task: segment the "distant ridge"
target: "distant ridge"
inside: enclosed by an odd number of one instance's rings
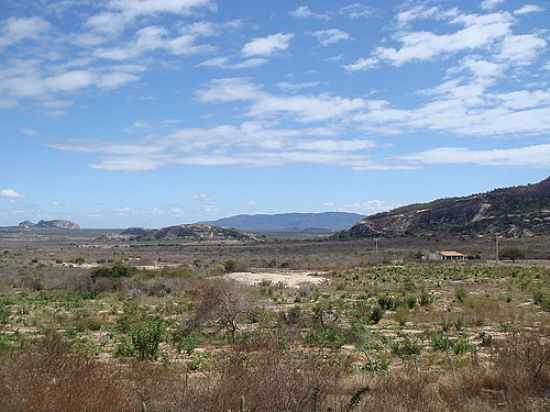
[[[485,235],[497,233],[504,236],[513,237],[544,235],[550,234],[550,177],[539,183],[493,190],[489,192],[462,197],[438,199],[428,203],[407,205],[387,212],[369,216],[349,229],[334,236],[341,239],[379,237],[421,236],[428,236],[444,234],[457,235]]]
[[[41,220],[36,224],[32,222],[27,220],[28,221],[21,222],[18,226],[18,228],[23,229],[29,230],[34,229],[53,229],[72,230],[76,230],[81,229],[79,225],[73,222],[66,220],[48,220],[50,221]]]
[[[245,214],[228,217],[206,223],[226,228],[234,228],[240,230],[264,233],[273,232],[302,233],[330,233],[339,231],[348,228],[361,220],[364,216],[356,213],[338,212],[325,212],[323,213],[294,213],[272,214],[259,214],[251,215]]]
[[[185,224],[156,229],[130,228],[120,233],[121,236],[126,236],[132,239],[141,240],[161,240],[178,239],[201,240],[228,240],[255,241],[257,240],[255,236],[233,229],[228,229],[208,224]]]

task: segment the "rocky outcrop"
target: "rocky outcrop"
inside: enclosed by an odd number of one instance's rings
[[[206,224],[187,224],[172,226],[160,229],[155,229],[129,228],[120,234],[134,239],[143,240],[187,239],[192,240],[240,240],[244,241],[251,240],[257,240],[255,236],[233,229],[228,229]]]
[[[550,178],[537,184],[500,189],[485,193],[457,198],[440,199],[427,203],[404,206],[387,212],[369,216],[348,230],[338,233],[335,237],[339,239],[373,237],[430,236],[442,234],[461,235],[481,235],[498,233],[505,236],[516,237],[543,234],[550,234]]]
[[[26,221],[19,223],[18,227],[22,229],[53,229],[72,230],[76,230],[81,229],[79,225],[73,222],[65,220],[49,220],[51,221],[40,220],[37,224],[30,221]]]

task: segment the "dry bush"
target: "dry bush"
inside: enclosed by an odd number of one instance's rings
[[[21,353],[5,355],[0,359],[0,397],[2,404],[2,411],[31,411],[58,412],[84,410],[91,411],[129,410],[130,401],[118,387],[119,377],[116,371],[109,367],[80,356],[70,356],[64,344],[58,336],[52,336],[46,338],[42,345],[36,345]]]

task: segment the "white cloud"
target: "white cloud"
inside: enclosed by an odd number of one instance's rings
[[[544,8],[538,5],[531,4],[527,4],[516,10],[514,12],[515,15],[523,15],[532,13],[536,13],[544,11]]]
[[[314,88],[320,85],[320,82],[316,81],[310,82],[292,82],[282,81],[284,82],[279,82],[275,85],[281,89],[287,92],[295,93],[305,89],[312,88]]]
[[[0,191],[0,198],[8,199],[9,200],[14,200],[19,199],[23,197],[21,194],[16,191],[12,189],[3,189],[1,190]]]
[[[360,3],[353,3],[343,7],[339,11],[341,15],[346,15],[353,19],[363,18],[366,17],[370,17],[375,12],[370,8]]]
[[[439,20],[444,20],[456,17],[459,15],[459,10],[456,8],[444,10],[436,6],[420,5],[405,9],[399,12],[396,18],[398,26],[403,27],[408,25],[418,20],[432,19]]]
[[[482,15],[458,15],[453,12],[453,17],[450,23],[463,25],[463,29],[447,34],[437,34],[432,32],[424,31],[398,32],[395,37],[400,44],[400,48],[388,47],[377,47],[368,58],[362,58],[351,64],[344,66],[349,71],[363,70],[375,67],[382,61],[386,61],[396,66],[400,66],[408,62],[430,60],[442,55],[487,48],[511,34],[511,27],[513,23],[513,19],[507,12]],[[419,18],[415,15],[401,18],[405,22]]]
[[[30,128],[24,128],[20,129],[20,132],[27,136],[31,137],[35,137],[39,136],[39,132],[34,129]]]
[[[122,31],[126,26],[139,17],[152,16],[160,14],[165,14],[188,15],[198,9],[206,9],[215,10],[215,4],[210,0],[108,0],[105,5],[108,11],[103,11],[90,17],[86,22],[86,26],[97,32],[108,34],[116,34]]]
[[[547,43],[545,40],[533,34],[527,34],[523,35],[509,35],[505,37],[502,45],[501,52],[498,57],[502,60],[508,62],[512,61],[516,64],[523,65],[529,65],[537,56],[540,51],[546,47]]]
[[[351,39],[351,36],[347,33],[339,29],[329,29],[325,30],[322,30],[309,33],[318,40],[321,45],[325,47],[338,42]]]
[[[256,38],[246,44],[242,49],[242,54],[247,57],[256,56],[270,56],[274,53],[287,50],[290,42],[294,36],[293,34],[278,33],[265,37]]]
[[[288,13],[292,16],[296,18],[310,18],[328,21],[332,18],[329,15],[325,14],[317,13],[313,12],[308,6],[299,6],[298,8]]]
[[[360,169],[376,168],[377,164],[369,159],[365,152],[377,146],[372,140],[340,137],[340,133],[337,129],[323,128],[279,128],[276,123],[251,121],[237,125],[223,125],[207,128],[181,128],[162,138],[156,139],[154,144],[146,142],[139,144],[97,143],[67,143],[50,145],[53,149],[96,155],[100,158],[91,165],[95,168],[112,171],[143,171],[152,170],[171,165],[264,167],[294,164],[308,164],[331,165]]]
[[[252,83],[248,79],[238,78],[230,78],[226,79],[216,79],[210,82],[208,86],[198,91],[197,95],[201,101],[211,103],[248,102],[250,106],[247,115],[253,117],[262,117],[280,115],[291,115],[301,122],[313,122],[338,118],[349,115],[361,109],[367,108],[368,104],[366,100],[358,98],[351,99],[325,94],[315,96],[295,95],[276,95],[265,92],[261,87]]]
[[[353,212],[361,214],[366,215],[366,216],[386,211],[394,208],[385,201],[381,200],[370,200],[368,201],[355,202],[346,204],[339,208],[339,211],[346,212]]]
[[[495,8],[504,2],[504,0],[483,0],[480,6],[483,10],[491,10]]]
[[[269,61],[264,58],[253,58],[245,59],[240,61],[232,62],[229,57],[217,57],[205,60],[197,65],[197,67],[217,67],[217,68],[234,70],[239,69],[246,69],[259,67],[267,63]]]
[[[0,49],[6,47],[7,47],[24,40],[35,40],[40,38],[44,34],[50,30],[51,26],[47,21],[40,17],[21,18],[11,17],[0,24]]]
[[[184,34],[179,36],[171,37],[165,28],[157,26],[148,26],[141,29],[136,32],[135,40],[121,47],[103,48],[97,49],[94,53],[95,57],[110,60],[122,60],[135,59],[148,52],[152,52],[158,50],[163,50],[174,55],[191,55],[213,51],[216,48],[207,44],[196,44],[199,35],[198,33],[192,34]]]
[[[511,166],[534,167],[548,167],[550,164],[550,144],[537,145],[506,149],[498,149],[476,150],[465,148],[437,148],[403,157],[403,160],[424,165],[445,164],[473,164],[491,166]]]
[[[348,71],[357,71],[370,69],[375,67],[379,64],[379,60],[380,59],[372,57],[374,58],[361,58],[356,61],[355,62],[350,64],[344,65],[342,66]]]

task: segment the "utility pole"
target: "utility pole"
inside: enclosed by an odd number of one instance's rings
[[[498,234],[496,234],[495,239],[495,255],[496,259],[495,260],[498,265],[499,261],[499,238]]]
[[[375,255],[377,259],[378,257],[378,238],[376,238],[374,239],[375,245]]]

